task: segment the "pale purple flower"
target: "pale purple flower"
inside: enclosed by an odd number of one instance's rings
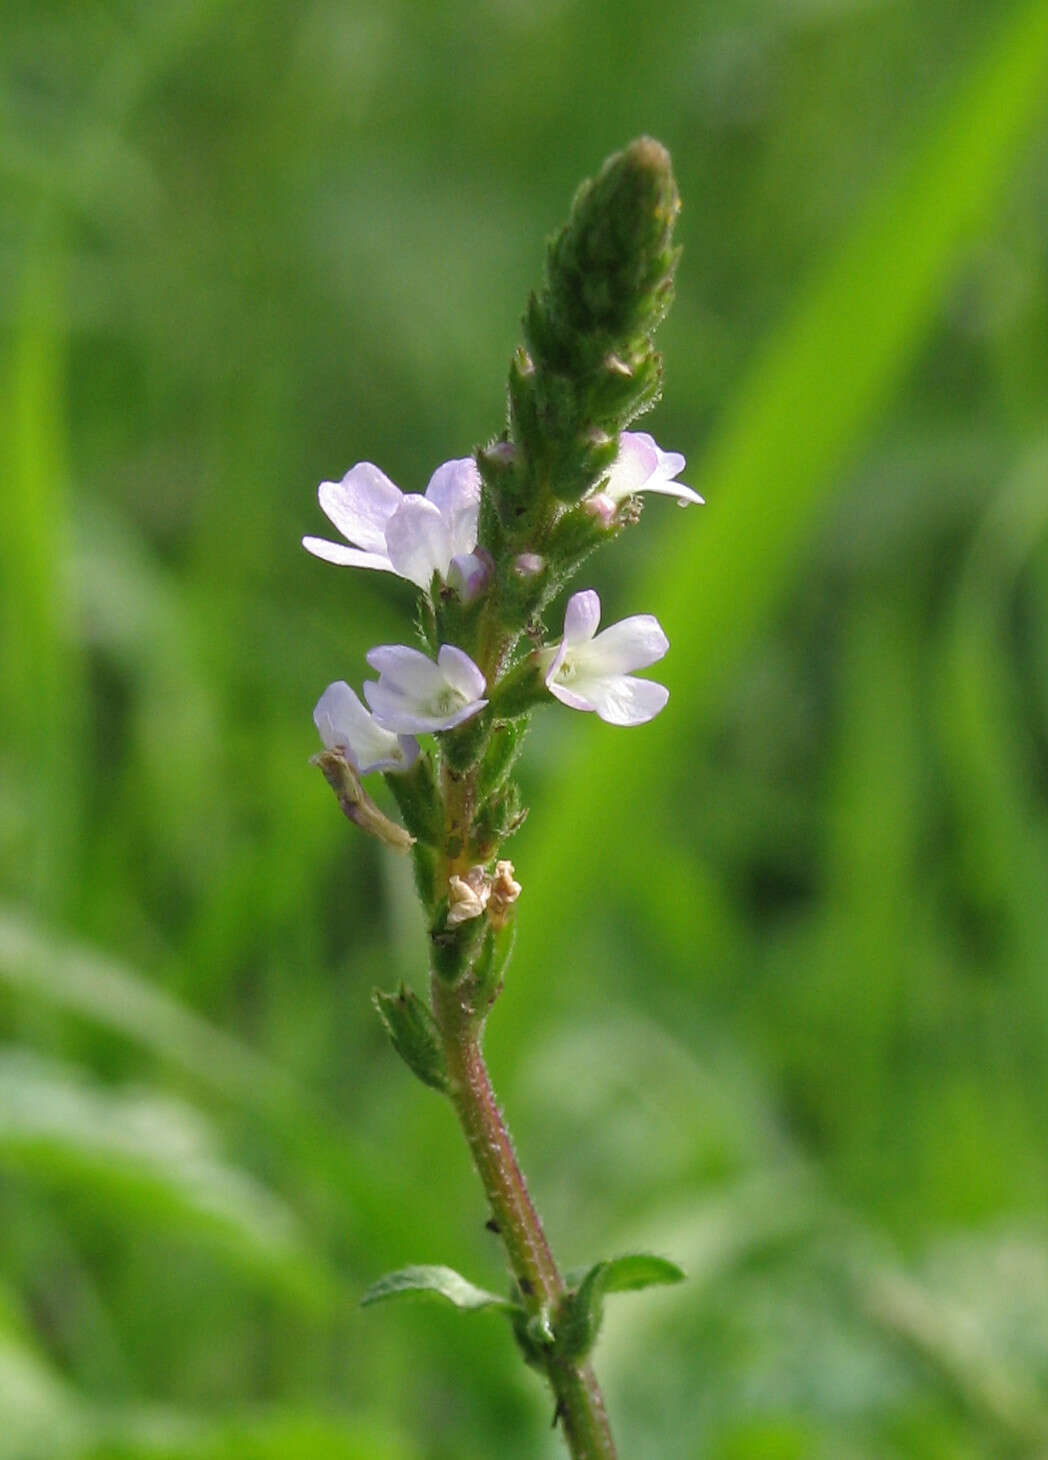
[[[326,749],[341,751],[360,776],[378,770],[407,770],[419,754],[418,742],[410,735],[393,733],[379,725],[354,692],[343,680],[328,686],[314,709],[314,722]]]
[[[370,651],[366,657],[368,664],[379,673],[379,680],[364,683],[364,693],[377,724],[399,735],[448,730],[471,718],[487,705],[485,677],[469,656],[455,645],[441,645],[435,663],[419,650],[401,645],[381,646]]]
[[[351,546],[313,537],[303,537],[303,544],[310,553],[332,563],[390,571],[429,591],[434,573],[446,580],[454,563],[461,582],[476,583],[479,565],[475,554],[481,485],[479,474],[472,457],[447,461],[433,473],[424,495],[403,493],[378,467],[369,462],[358,463],[338,482],[322,481],[317,493],[322,510]]]
[[[621,503],[631,496],[649,492],[677,497],[681,505],[703,504],[704,499],[689,487],[674,479],[685,466],[685,457],[679,453],[662,451],[650,434],[623,432],[619,437],[618,455],[606,482],[600,490],[587,499],[586,507],[609,524],[615,516]]]
[[[647,667],[663,657],[669,643],[655,616],[637,614],[596,633],[602,610],[597,592],[588,590],[573,594],[566,607],[564,635],[559,646],[541,651],[540,661],[546,669],[545,682],[552,695],[571,708],[596,713],[602,720],[615,725],[639,725],[652,719],[667,703],[668,691],[662,684],[633,677],[627,671]]]

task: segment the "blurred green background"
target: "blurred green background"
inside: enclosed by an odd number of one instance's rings
[[[557,1252],[568,1266],[640,1245],[684,1264],[686,1286],[616,1300],[597,1356],[624,1458],[1037,1457],[1048,1453],[1048,270],[1048,4],[989,0],[661,0],[652,15],[610,0],[265,0],[38,0],[0,10],[0,1448],[2,1460],[529,1460],[561,1454],[544,1394],[497,1317],[409,1307],[360,1313],[361,1290],[388,1267],[441,1261],[492,1287],[503,1272],[451,1113],[391,1056],[368,1004],[371,987],[425,977],[406,867],[342,822],[310,757],[314,698],[333,678],[362,679],[366,648],[408,635],[408,586],[311,560],[297,539],[323,529],[314,486],[369,458],[408,490],[497,430],[520,311],[577,182],[633,135],[650,131],[671,147],[684,200],[678,302],[662,334],[668,390],[649,426],[709,503],[684,515],[655,499],[637,530],[587,567],[610,618],[655,611],[669,632],[669,710],[650,727],[620,732],[556,708],[537,718],[524,773],[534,812],[511,849],[523,884],[517,957],[488,1038],[493,1071]]]

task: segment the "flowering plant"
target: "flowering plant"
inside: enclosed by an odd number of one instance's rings
[[[547,1377],[571,1455],[606,1460],[616,1454],[601,1394],[589,1362],[607,1292],[680,1280],[680,1269],[663,1258],[638,1253],[602,1260],[568,1280],[554,1261],[524,1181],[483,1060],[480,1037],[506,970],[520,882],[501,849],[525,816],[513,773],[532,711],[546,701],[593,713],[612,726],[640,726],[664,710],[666,687],[631,673],[660,661],[670,645],[656,617],[638,614],[598,631],[602,604],[591,588],[568,598],[560,638],[548,637],[543,614],[593,551],[639,520],[642,493],[676,496],[682,506],[703,500],[677,478],[685,459],[626,427],[661,393],[661,362],[651,339],[670,302],[677,253],[671,237],[679,202],[668,156],[658,143],[644,137],[611,158],[577,193],[568,223],[550,245],[545,288],[527,304],[524,342],[510,365],[507,424],[497,440],[436,468],[423,494],[405,493],[368,461],[319,487],[319,505],[346,542],[305,537],[306,550],[333,564],[392,572],[416,588],[423,647],[383,644],[365,656],[378,678],[363,683],[364,703],[344,681],[327,686],[313,714],[324,748],[316,759],[351,821],[412,857],[430,939],[429,1001],[406,988],[375,994],[375,1005],[397,1052],[420,1079],[452,1100],[486,1192],[491,1226],[503,1240],[512,1281],[508,1297],[483,1292],[446,1267],[410,1267],[384,1277],[369,1290],[365,1303],[410,1293],[435,1293],[463,1308],[491,1307],[506,1313],[525,1358]],[[361,785],[369,773],[383,774],[403,821],[387,818]]]

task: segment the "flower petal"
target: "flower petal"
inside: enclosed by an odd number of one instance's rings
[[[566,607],[564,633],[560,643],[553,649],[543,652],[541,661],[546,667],[545,682],[552,692],[555,679],[559,674],[569,654],[573,657],[578,647],[587,644],[592,637],[599,622],[601,607],[599,597],[594,590],[585,590],[571,596]],[[565,699],[565,703],[572,703],[571,699]],[[587,708],[584,706],[572,706],[578,708]]]
[[[632,449],[652,453],[654,461],[653,475],[659,478],[669,480],[686,466],[686,459],[681,453],[664,451],[649,433],[644,432],[630,433],[623,432],[620,437],[620,451],[625,438],[630,439]],[[650,481],[647,485],[647,490],[658,490]]]
[[[434,572],[443,578],[447,575],[452,555],[451,537],[447,523],[437,507],[420,495],[414,494],[404,497],[386,526],[385,544],[394,571],[427,592],[431,586]]]
[[[489,702],[486,698],[479,698],[469,702],[457,709],[438,718],[434,717],[428,727],[431,731],[438,731],[451,729],[463,723],[477,714],[486,707]]]
[[[447,461],[434,472],[426,489],[425,497],[437,507],[448,526],[451,542],[450,557],[472,553],[476,545],[481,486],[480,474],[472,457]]]
[[[391,685],[380,679],[379,681],[364,681],[363,691],[375,720],[380,726],[397,734],[417,734],[429,729],[428,716],[420,712],[414,699],[398,691]]]
[[[624,432],[620,434],[618,454],[603,490],[617,503],[645,488],[658,467],[657,448],[652,437],[646,433],[634,433]]]
[[[434,663],[419,651],[405,646],[379,646],[368,653],[367,662],[380,673],[379,681],[364,683],[364,693],[375,718],[381,726],[400,735],[450,729],[478,713],[489,701],[478,697],[485,687],[479,669],[463,651],[449,644],[441,647],[439,663]]]
[[[476,700],[485,693],[486,682],[483,674],[473,660],[457,646],[446,644],[440,647],[437,660],[437,665],[447,684],[470,701]]]
[[[615,675],[647,667],[662,658],[669,648],[669,642],[657,619],[651,615],[635,615],[611,625],[600,633],[589,643],[577,649],[574,655],[580,677]]]
[[[398,692],[380,680],[376,682],[369,681],[364,683],[364,692],[376,721],[382,726],[400,735],[412,735],[451,729],[480,712],[489,703],[485,698],[462,704],[458,702],[453,707],[446,710],[434,708],[426,702]]]
[[[679,453],[662,451],[650,434],[642,432],[622,432],[619,438],[619,454],[603,489],[592,500],[599,501],[603,496],[618,505],[629,496],[645,492],[674,496],[684,503],[703,504],[703,498],[686,485],[673,480],[686,464],[685,457]]]
[[[593,710],[606,723],[621,726],[638,725],[651,720],[667,703],[669,692],[666,687],[656,682],[621,675],[589,680],[576,679],[572,688],[575,697],[587,701],[586,707]],[[556,688],[551,685],[551,691],[556,693]]]
[[[557,681],[553,676],[554,670],[546,675],[546,685],[550,693],[562,703],[569,707],[580,711],[591,712],[595,710],[595,705],[587,694],[580,693],[578,683],[573,683],[571,687]]]
[[[387,522],[401,502],[403,494],[378,467],[368,461],[356,464],[339,482],[323,481],[318,489],[318,498],[323,511],[348,541],[368,551],[386,556],[385,530]]]
[[[565,610],[564,642],[568,649],[573,650],[592,639],[595,633],[600,620],[601,606],[599,595],[593,590],[586,590],[575,593],[569,600]]]
[[[392,733],[379,726],[365,708],[353,690],[343,681],[328,686],[315,707],[313,718],[326,749],[340,749],[361,776],[373,770],[393,769],[404,770],[411,765],[419,753],[418,743],[409,737]]]
[[[673,496],[679,499],[683,503],[689,503],[697,505],[705,505],[705,499],[691,488],[680,482],[666,478],[657,475],[650,480],[642,490],[653,494]],[[683,469],[679,466],[677,470]]]
[[[353,734],[361,727],[362,721],[371,719],[353,690],[343,681],[333,683],[327,687],[314,708],[313,719],[325,748],[349,750],[352,744]]]
[[[436,664],[418,649],[402,645],[387,645],[374,648],[366,654],[366,662],[377,671],[383,680],[397,692],[406,695],[423,697],[437,693],[444,687],[445,681]],[[365,685],[365,696],[370,700]]]
[[[302,544],[310,553],[324,560],[340,565],[347,565],[389,571],[395,571],[392,564],[384,554],[369,552],[315,537],[303,537]]]

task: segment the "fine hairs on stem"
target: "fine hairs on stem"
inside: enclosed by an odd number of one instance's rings
[[[482,1051],[483,1028],[507,973],[521,882],[501,850],[527,814],[513,774],[533,711],[557,703],[620,727],[642,726],[667,706],[665,687],[635,674],[662,659],[669,642],[654,615],[637,614],[601,629],[601,600],[592,588],[571,593],[551,635],[546,614],[592,552],[639,522],[644,494],[673,496],[681,506],[703,500],[679,479],[685,459],[628,426],[660,398],[663,367],[652,336],[671,304],[678,253],[671,238],[680,203],[668,154],[657,141],[642,137],[611,157],[576,193],[568,221],[549,245],[544,285],[526,304],[522,345],[511,360],[504,430],[472,453],[437,466],[423,493],[404,492],[371,462],[359,462],[338,481],[321,482],[318,502],[340,539],[305,537],[306,550],[332,564],[389,572],[413,585],[419,642],[376,646],[364,658],[376,677],[363,683],[363,700],[345,680],[327,686],[313,714],[324,749],[315,758],[347,818],[392,849],[411,856],[429,938],[428,998],[407,987],[373,996],[393,1047],[417,1077],[451,1101],[484,1189],[491,1227],[503,1244],[511,1281],[505,1295],[486,1292],[445,1266],[406,1267],[377,1280],[363,1297],[365,1305],[410,1294],[434,1294],[465,1310],[490,1308],[505,1315],[524,1359],[544,1376],[552,1392],[553,1414],[574,1460],[610,1460],[616,1453],[602,1395],[589,1359],[600,1330],[605,1294],[679,1281],[684,1274],[669,1259],[640,1252],[602,1258],[565,1278],[552,1255],[491,1084]],[[382,774],[401,816],[395,822],[373,802],[362,781],[370,773]]]

